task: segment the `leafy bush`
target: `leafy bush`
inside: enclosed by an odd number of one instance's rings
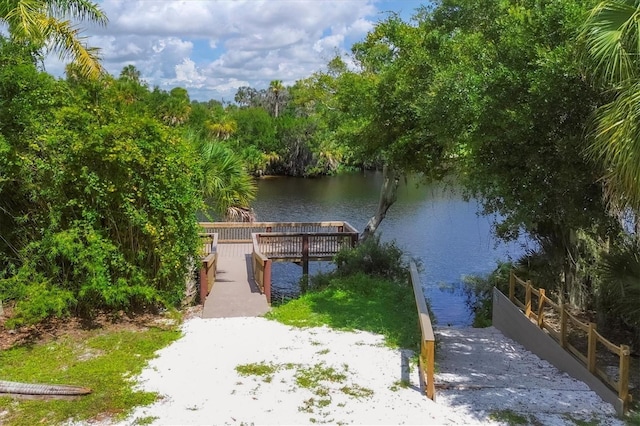
[[[404,259],[402,250],[398,248],[395,242],[390,242],[380,243],[380,236],[373,236],[352,249],[343,249],[335,256],[334,261],[337,267],[336,273],[343,276],[352,275],[358,273],[363,273],[367,275],[387,278],[392,280],[405,281],[407,276],[408,262]]]
[[[202,205],[199,170],[194,148],[174,130],[163,125],[135,101],[123,95],[120,87],[107,77],[101,82],[56,80],[38,71],[32,63],[18,61],[18,65],[5,65],[0,71],[0,150],[3,154],[0,166],[0,258],[6,261],[0,268],[0,300],[16,300],[14,324],[37,322],[47,317],[71,314],[92,315],[97,308],[130,311],[178,304],[183,297],[185,279],[191,259],[197,255],[199,246],[196,213]],[[0,44],[0,59],[7,54]]]

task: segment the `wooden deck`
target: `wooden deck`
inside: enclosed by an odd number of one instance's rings
[[[200,302],[204,303],[203,318],[259,316],[269,311],[271,300],[271,265],[273,261],[283,261],[300,263],[303,268],[303,274],[308,274],[309,260],[331,260],[340,249],[354,246],[358,239],[358,231],[345,221],[330,221],[326,222],[200,222],[202,243],[202,260],[199,276]]]
[[[265,295],[261,293],[253,278],[251,258],[253,248],[252,244],[242,243],[234,244],[217,244],[218,258],[217,273],[215,282],[205,302],[202,314],[202,318],[246,317],[263,316],[270,308]]]

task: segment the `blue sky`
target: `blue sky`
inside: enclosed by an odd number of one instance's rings
[[[203,100],[214,99],[232,101],[238,87],[246,86],[266,88],[271,80],[278,79],[289,85],[323,68],[329,60],[337,54],[346,55],[353,43],[362,40],[377,21],[384,19],[389,11],[397,12],[407,21],[425,0],[157,0],[103,0],[98,2],[109,18],[109,24],[103,28],[82,24],[89,45],[101,48],[103,62],[108,72],[117,76],[125,65],[133,64],[140,70],[143,78],[151,87],[157,86],[164,90],[179,86],[187,89],[192,99]],[[50,56],[45,63],[46,69],[54,75],[62,75],[65,66],[55,58]]]

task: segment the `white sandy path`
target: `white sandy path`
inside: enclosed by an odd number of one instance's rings
[[[409,374],[406,368],[406,353],[385,347],[381,336],[363,332],[340,332],[325,327],[299,329],[262,318],[236,318],[210,319],[192,318],[183,325],[184,336],[160,352],[137,379],[141,389],[157,392],[165,397],[151,406],[138,408],[123,424],[134,424],[138,421],[154,418],[153,425],[247,424],[303,424],[320,423],[343,424],[499,424],[489,420],[486,405],[481,412],[466,404],[446,405],[456,399],[451,393],[439,403],[428,400],[418,389],[418,376],[414,367]],[[320,365],[332,368],[348,376],[340,383],[322,382],[321,387],[329,391],[330,398],[319,396],[316,391],[298,386],[294,375],[302,369]],[[237,365],[269,362],[280,367],[268,383],[260,376],[241,377],[236,370]],[[346,395],[341,389],[346,386],[350,389],[364,388],[374,391],[372,395],[358,398]],[[607,419],[608,424],[617,424],[610,411],[600,405],[594,408],[600,420]],[[562,417],[551,415],[544,423],[563,424]],[[412,385],[407,388],[397,386],[401,379],[408,376]]]

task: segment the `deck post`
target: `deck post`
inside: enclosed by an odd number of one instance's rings
[[[269,305],[271,305],[271,272],[272,260],[269,259],[264,262],[263,280],[263,284],[264,292],[266,298]]]
[[[623,409],[626,410],[630,401],[629,392],[629,377],[630,355],[630,347],[626,345],[620,345],[620,360],[619,369],[618,392],[619,397],[623,402]]]
[[[208,293],[209,288],[208,287],[207,264],[206,260],[202,260],[199,277],[200,287],[200,301],[203,306],[206,300]]]
[[[302,257],[303,277],[304,275],[308,276],[309,272],[309,236],[305,234],[305,235],[302,236]]]

